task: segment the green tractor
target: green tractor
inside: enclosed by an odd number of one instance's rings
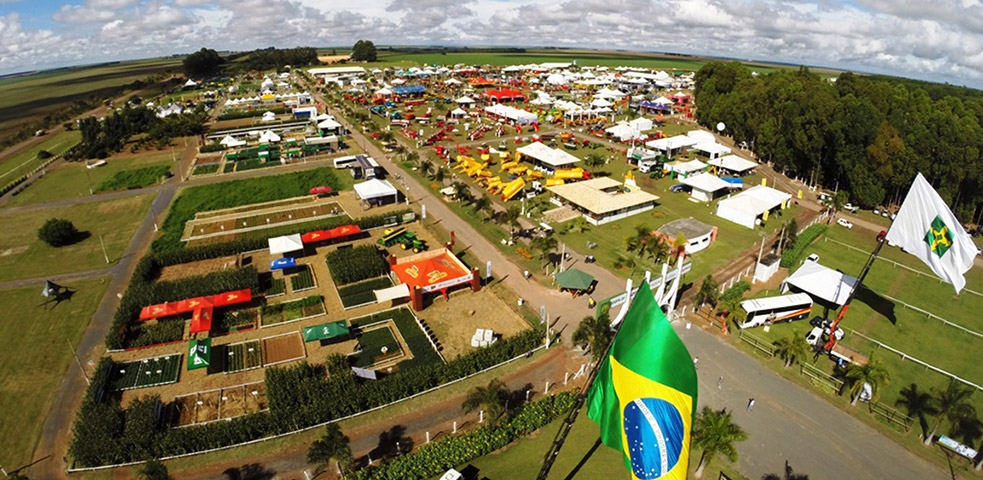
[[[415,253],[419,253],[426,250],[428,248],[425,242],[417,238],[415,234],[411,232],[407,232],[401,236],[401,248],[404,250],[411,250]]]

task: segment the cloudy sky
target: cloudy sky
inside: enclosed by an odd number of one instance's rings
[[[832,67],[907,76],[983,88],[983,0],[453,0],[76,0],[0,0],[0,74],[43,68],[191,52],[202,47],[240,50],[269,47],[352,45],[357,39],[372,39],[377,45],[568,46],[701,54]]]

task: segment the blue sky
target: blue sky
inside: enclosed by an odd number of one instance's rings
[[[98,0],[0,0],[0,74],[50,67],[185,53],[204,47],[240,50],[264,47],[352,45],[357,39],[369,39],[379,44],[553,46],[586,47],[688,53],[835,67],[857,71],[900,75],[983,88],[983,0],[417,0]]]

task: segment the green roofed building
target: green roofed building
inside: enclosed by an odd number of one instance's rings
[[[584,291],[589,290],[594,281],[594,277],[589,274],[575,268],[572,268],[565,271],[555,274],[555,278],[561,289],[570,290],[577,290]]]
[[[210,338],[199,340],[191,340],[189,346],[189,350],[187,362],[187,370],[191,370],[208,367],[210,365],[211,343]]]
[[[345,320],[336,321],[309,327],[303,329],[304,338],[305,342],[328,340],[340,337],[347,337],[350,333],[349,329]]]

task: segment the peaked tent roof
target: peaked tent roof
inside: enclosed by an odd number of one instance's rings
[[[571,268],[569,269],[555,274],[555,278],[560,287],[565,289],[580,290],[588,290],[594,281],[594,277],[587,273],[575,268]]]
[[[349,328],[345,320],[340,320],[304,328],[303,333],[305,342],[324,340],[346,335],[350,333]]]
[[[714,192],[720,190],[729,188],[730,184],[711,174],[707,173],[701,173],[699,174],[680,179],[680,183],[693,187],[693,188],[707,192]]]
[[[190,341],[187,362],[187,370],[192,370],[202,368],[206,368],[210,365],[211,345],[211,339],[209,338],[198,340],[195,339]]]
[[[814,297],[839,306],[843,305],[849,296],[851,290],[857,282],[856,278],[822,265],[817,262],[807,261],[784,281],[783,291],[787,290],[788,286],[793,286]]]
[[[270,253],[274,255],[302,250],[304,249],[300,234],[294,234],[292,235],[269,238],[268,242]]]
[[[727,155],[719,158],[709,160],[709,164],[728,170],[736,172],[742,172],[756,168],[757,164],[756,163],[742,158],[736,155]]]
[[[358,198],[365,200],[366,199],[378,198],[396,195],[398,191],[389,181],[377,179],[376,178],[354,185],[354,189]]]

